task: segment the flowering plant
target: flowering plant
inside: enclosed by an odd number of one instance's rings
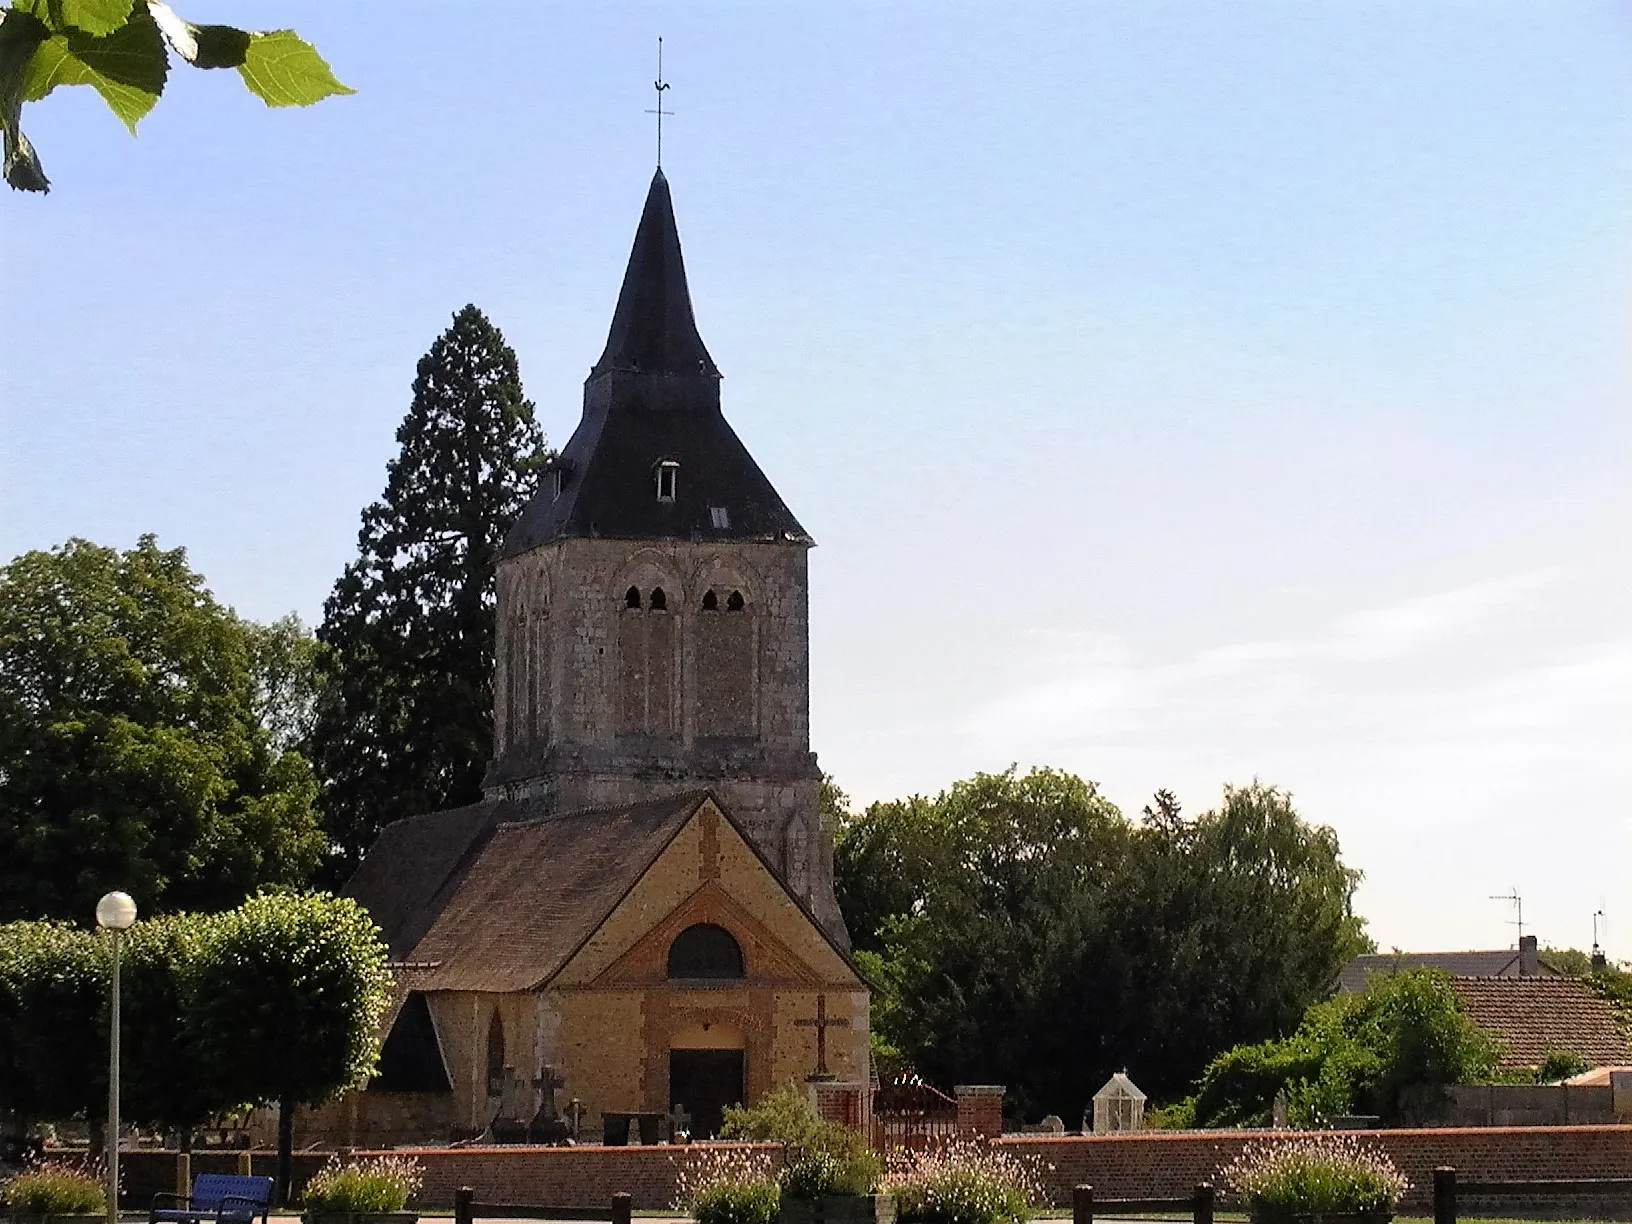
[[[1391,1212],[1411,1184],[1385,1154],[1350,1137],[1327,1134],[1294,1139],[1247,1143],[1238,1157],[1219,1172],[1224,1185],[1257,1213],[1300,1216],[1340,1213],[1381,1214]]]
[[[106,1208],[104,1183],[96,1168],[86,1168],[54,1162],[42,1162],[24,1170],[0,1186],[0,1198],[16,1217],[103,1213]]]
[[[700,1224],[774,1224],[780,1205],[780,1193],[773,1155],[765,1149],[736,1148],[693,1148],[684,1161],[678,1163],[675,1208],[689,1215]]]
[[[381,1156],[342,1163],[334,1157],[307,1182],[302,1196],[307,1208],[315,1212],[342,1214],[389,1214],[401,1211],[422,1186],[423,1174],[419,1163],[411,1157]]]
[[[894,1196],[900,1224],[1025,1224],[1046,1195],[1035,1163],[964,1140],[929,1152],[900,1152],[892,1156],[892,1167],[881,1181],[880,1190]]]

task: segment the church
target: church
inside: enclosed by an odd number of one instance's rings
[[[659,168],[646,198],[604,351],[586,378],[582,418],[507,538],[498,564],[494,753],[480,804],[398,820],[383,831],[346,889],[383,929],[397,982],[376,1079],[297,1122],[298,1141],[367,1146],[478,1137],[623,1141],[682,1127],[698,1138],[716,1132],[722,1109],[792,1081],[855,1116],[869,1075],[868,994],[854,967],[833,887],[832,834],[819,813],[820,770],[809,746],[808,552],[813,543],[721,413],[721,376],[696,327],[668,183]]]

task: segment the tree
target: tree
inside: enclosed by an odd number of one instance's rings
[[[1035,770],[1021,777],[1012,768],[1001,775],[978,775],[935,798],[872,806],[863,818],[879,835],[847,831],[845,896],[870,895],[895,909],[880,921],[870,915],[855,924],[882,945],[883,952],[859,958],[875,985],[876,1022],[886,1038],[931,1079],[950,1084],[975,1077],[1007,1083],[1024,1110],[1078,1111],[1099,1083],[1091,1081],[1106,1057],[1098,1048],[1103,1001],[1086,1014],[1065,1007],[1065,996],[1078,986],[1084,966],[1097,963],[1112,922],[1104,910],[1108,881],[1120,875],[1131,841],[1131,829],[1119,812],[1088,783],[1059,771]],[[893,900],[861,889],[854,870],[896,873]]]
[[[18,922],[0,925],[0,1115],[8,1111],[25,1120],[64,1120],[80,1115],[98,1121],[97,1103],[106,1101],[108,958],[100,940],[89,930],[58,922]]]
[[[162,550],[148,535],[124,554],[77,539],[52,552],[28,552],[0,569],[0,918],[47,916],[82,921],[109,887],[130,891],[145,913],[232,905],[263,883],[299,884],[307,880],[322,856],[322,839],[314,809],[315,781],[300,755],[279,750],[256,717],[251,628],[213,598],[180,549]]]
[[[941,796],[874,805],[842,826],[835,850],[836,886],[861,966],[875,989],[875,1027],[924,1074],[942,1082],[1001,1080],[1025,1113],[1077,1114],[1110,1072],[1127,1068],[1152,1095],[1182,1091],[1219,1048],[1288,1033],[1366,940],[1349,903],[1359,875],[1343,867],[1332,831],[1301,821],[1284,793],[1260,786],[1227,789],[1222,807],[1190,821],[1165,791],[1136,827],[1088,783],[1055,770],[1011,771],[962,781]]]
[[[374,1069],[379,1052],[379,1029],[393,988],[385,948],[371,919],[357,903],[328,895],[262,893],[232,911],[210,917],[200,936],[201,951],[190,979],[188,1021],[194,1052],[207,1070],[212,1089],[222,1100],[279,1107],[278,1200],[286,1203],[290,1184],[293,1109],[321,1104],[364,1082]]]
[[[194,25],[183,20],[162,0],[14,0],[0,11],[0,135],[4,178],[14,189],[43,192],[50,190],[38,156],[21,128],[22,104],[39,100],[61,85],[90,85],[134,135],[137,122],[155,106],[166,84],[171,51],[198,68],[236,68],[248,89],[270,106],[308,105],[331,95],[355,92],[339,82],[316,50],[290,30],[255,32],[222,25]]]
[[[1344,866],[1334,831],[1302,821],[1285,791],[1256,783],[1226,789],[1221,807],[1186,821],[1174,796],[1160,791],[1137,832],[1129,873],[1121,885],[1125,916],[1123,994],[1140,1001],[1113,1042],[1124,1062],[1141,1067],[1145,1090],[1162,1095],[1179,1092],[1219,1048],[1291,1031],[1311,1004],[1325,997],[1342,966],[1371,945],[1350,903],[1361,874]]]
[[[495,566],[505,533],[523,510],[545,453],[531,402],[524,399],[515,354],[477,307],[466,305],[419,363],[411,407],[397,434],[401,452],[389,465],[384,497],[363,511],[358,559],[348,565],[327,601],[318,637],[329,650],[310,743],[323,788],[322,804],[329,835],[338,852],[332,869],[336,883],[351,872],[384,823],[477,799],[491,750],[495,615]]]

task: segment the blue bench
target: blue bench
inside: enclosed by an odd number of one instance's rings
[[[190,1195],[162,1192],[155,1195],[149,1215],[149,1224],[200,1224],[204,1221],[212,1221],[216,1224],[250,1224],[257,1216],[266,1224],[274,1185],[272,1177],[217,1174],[198,1174],[193,1180]]]

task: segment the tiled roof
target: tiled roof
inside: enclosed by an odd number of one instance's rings
[[[1374,972],[1391,972],[1420,968],[1438,969],[1456,976],[1481,977],[1513,976],[1517,974],[1520,954],[1517,949],[1417,953],[1393,952],[1356,955],[1338,974],[1337,989],[1343,992],[1353,992],[1365,989],[1367,976]],[[1540,962],[1537,966],[1539,976],[1559,976],[1552,967]]]
[[[397,822],[385,829],[346,889],[380,923],[394,960],[414,962],[413,989],[516,992],[539,985],[563,966],[654,861],[707,795],[698,792],[642,804],[538,817],[535,801],[497,801]]]
[[[1569,1051],[1596,1065],[1632,1063],[1632,1047],[1617,1027],[1612,1006],[1583,981],[1567,977],[1453,977],[1451,985],[1471,1020],[1505,1045],[1500,1066],[1512,1068],[1537,1068],[1551,1051]]]

